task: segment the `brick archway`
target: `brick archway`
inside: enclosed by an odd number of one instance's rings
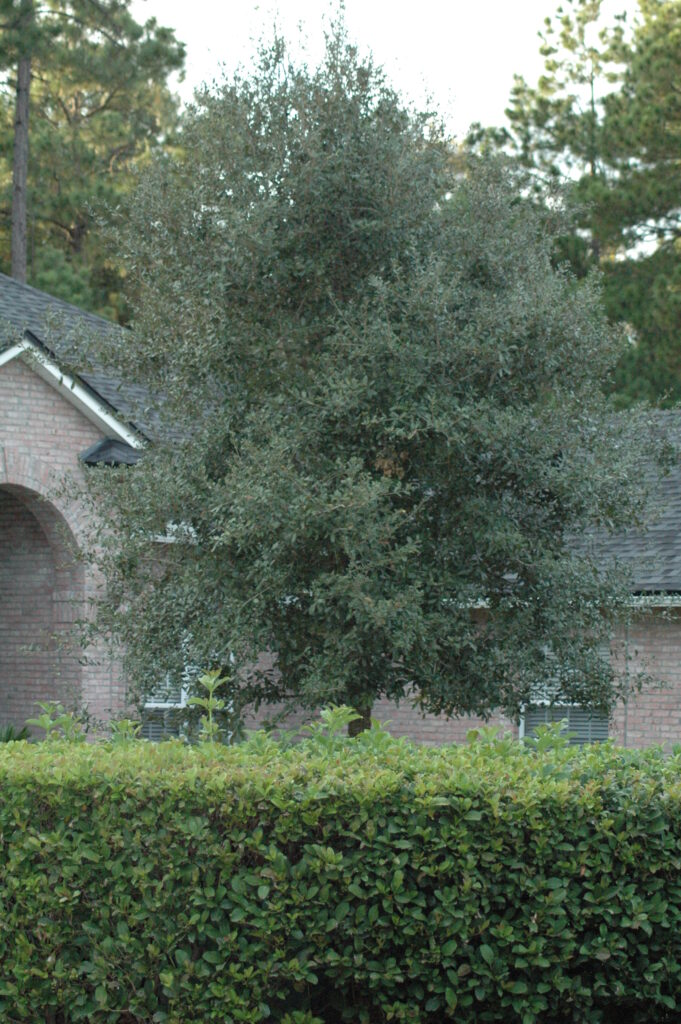
[[[69,704],[81,701],[82,679],[79,651],[73,650],[70,632],[73,621],[82,615],[85,595],[83,566],[77,559],[77,545],[73,532],[61,512],[37,490],[18,483],[3,482],[0,474],[0,725],[12,724],[18,726],[35,714],[37,701],[57,699]],[[32,476],[31,482],[44,486],[45,481]],[[6,459],[3,474],[7,478]]]

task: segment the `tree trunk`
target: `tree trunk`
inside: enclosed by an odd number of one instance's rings
[[[360,717],[349,723],[348,728],[348,734],[350,738],[358,735],[362,732],[371,728],[371,716],[372,706],[366,707],[357,707],[353,709]]]
[[[27,274],[27,190],[29,139],[29,101],[31,74],[31,54],[21,56],[18,63],[16,97],[13,161],[13,179],[11,225],[11,276],[25,284]]]

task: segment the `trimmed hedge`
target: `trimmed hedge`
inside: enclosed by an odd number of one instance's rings
[[[585,750],[526,748],[507,740],[443,749],[414,748],[376,731],[352,741],[317,737],[287,749],[262,735],[236,748],[135,743],[116,746],[20,743],[0,748],[0,1021],[12,1022],[166,1022],[176,1024],[275,1021],[291,1024],[402,1021],[513,1022],[658,1021],[681,1019],[681,758],[602,747]]]

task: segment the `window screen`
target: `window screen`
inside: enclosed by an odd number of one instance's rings
[[[608,716],[602,713],[591,711],[577,706],[551,705],[539,705],[527,709],[524,716],[525,730],[525,736],[533,736],[538,726],[552,723],[567,719],[567,731],[575,734],[569,739],[570,745],[580,745],[605,741],[608,737]]]
[[[154,742],[159,742],[165,739],[180,736],[184,717],[181,707],[172,707],[166,708],[147,705],[143,708],[141,718],[141,737]]]

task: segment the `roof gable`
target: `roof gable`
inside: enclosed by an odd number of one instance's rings
[[[115,438],[138,450],[143,446],[139,434],[124,424],[112,409],[104,403],[94,391],[61,370],[57,363],[52,359],[37,345],[26,338],[0,353],[0,368],[16,359],[21,359],[29,365],[31,369],[72,405],[76,408],[106,436]]]
[[[15,349],[18,334],[25,340],[29,341],[55,365],[73,366],[78,363],[78,335],[84,332],[94,332],[110,340],[112,347],[125,342],[124,328],[0,273],[0,328],[3,322],[12,329],[4,338],[0,330],[0,354]],[[131,382],[121,380],[101,369],[64,375],[77,382],[99,399],[110,412],[118,415],[119,424],[149,438],[153,435],[153,427],[140,418],[140,412],[149,404],[147,390]]]

